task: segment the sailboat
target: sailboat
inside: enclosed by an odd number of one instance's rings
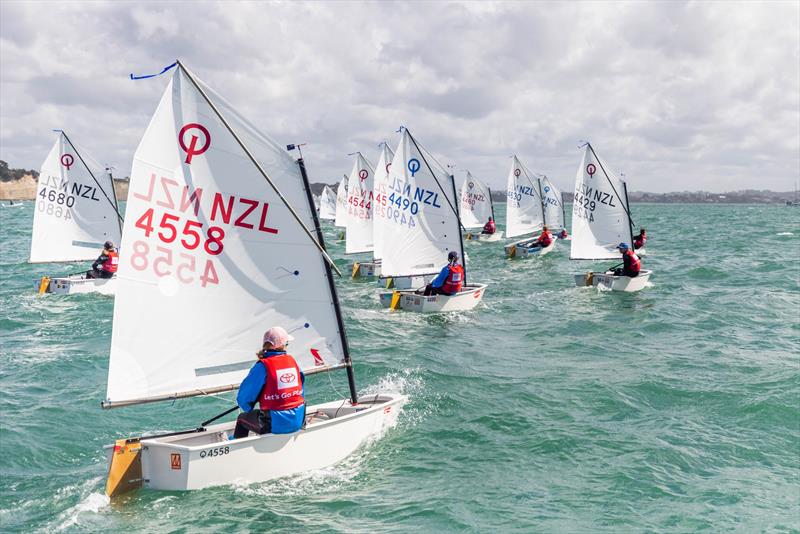
[[[548,247],[540,247],[535,244],[538,236],[531,235],[541,230],[546,223],[545,214],[545,206],[542,194],[541,181],[528,170],[515,155],[512,159],[512,163],[507,180],[507,216],[506,233],[507,237],[517,237],[523,235],[530,235],[524,239],[507,245],[503,248],[508,258],[536,256],[543,256],[552,251],[555,246],[555,239]]]
[[[325,185],[320,196],[319,205],[319,218],[322,220],[335,220],[336,212],[336,195],[328,185]]]
[[[336,210],[334,220],[334,226],[336,227],[346,229],[347,200],[348,198],[348,176],[345,174],[339,184],[337,189],[336,198]],[[345,239],[345,231],[343,230],[338,237],[340,241]]]
[[[494,209],[491,197],[491,190],[468,171],[460,191],[460,215],[463,226],[468,230],[479,230],[474,232],[468,232],[464,235],[467,240],[498,241],[502,239],[503,232],[498,231],[493,234],[484,234],[480,232],[490,216],[494,219]]]
[[[596,153],[591,144],[586,143],[581,163],[577,172],[573,205],[571,250],[570,260],[617,260],[621,257],[616,247],[623,241],[632,246],[632,230],[633,222],[631,218],[626,184]],[[579,286],[593,286],[608,290],[630,292],[639,291],[646,286],[652,271],[642,269],[638,277],[616,276],[610,270],[604,273],[590,272],[575,275],[575,283]]]
[[[464,253],[454,178],[417,141],[405,127],[390,169],[387,208],[376,222],[383,225],[383,238],[387,244],[382,256],[382,274],[391,277],[434,277],[446,261],[449,251],[458,251],[465,272],[462,290],[454,295],[422,296],[423,287],[409,290],[397,290],[379,295],[383,307],[426,313],[456,311],[473,309],[482,300],[487,284],[468,284],[466,260]]]
[[[96,161],[84,150],[78,148],[64,131],[59,131],[58,137],[42,165],[37,187],[29,263],[73,262],[97,259],[106,241],[111,241],[118,245],[120,241],[122,217],[119,212],[111,171]],[[83,272],[59,277],[44,276],[36,283],[39,293],[52,293],[67,294],[96,292],[113,296],[117,281],[116,277],[105,279],[87,279]]]
[[[342,368],[347,374],[350,397],[307,407],[306,426],[296,433],[255,435],[229,441],[235,422],[212,424],[216,417],[191,430],[121,439],[106,448],[110,461],[106,493],[112,497],[139,487],[161,490],[192,490],[220,484],[259,482],[329,466],[348,456],[361,444],[394,423],[406,396],[386,393],[358,397],[344,324],[331,270],[336,268],[326,251],[302,158],[297,161],[261,132],[179,62],[134,156],[114,315],[105,409],[236,390],[254,362],[253,351],[261,347],[261,333],[270,326],[281,325],[295,338],[290,350],[306,376]]]
[[[565,205],[563,201],[563,196],[561,192],[546,175],[542,175],[540,181],[542,188],[542,199],[544,206],[544,219],[554,237],[554,238],[570,240],[570,237],[563,238],[559,235],[562,230],[566,229]]]
[[[377,219],[386,213],[389,193],[388,188],[389,170],[391,166],[394,153],[385,141],[380,146],[380,152],[375,170],[373,192],[374,190],[373,215],[373,261],[362,263],[359,270],[362,276],[378,277],[378,283],[386,283],[385,279],[380,279],[381,271],[381,260],[386,243],[383,237],[383,226],[379,224]]]
[[[371,164],[360,152],[356,152],[354,165],[348,180],[348,197],[347,201],[345,254],[358,254],[373,251],[374,243],[373,238],[374,218],[373,214],[374,198],[374,181],[375,171]],[[373,261],[362,262],[356,261],[351,266],[351,275],[353,279],[364,277],[373,277],[380,274],[380,265]]]

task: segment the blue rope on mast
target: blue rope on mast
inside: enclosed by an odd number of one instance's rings
[[[137,80],[150,78],[154,77],[159,76],[165,73],[178,65],[177,61],[172,64],[163,68],[162,71],[156,74],[141,75],[137,76],[132,73],[130,75],[130,80]]]

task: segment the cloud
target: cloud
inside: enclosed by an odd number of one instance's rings
[[[312,180],[333,182],[352,166],[346,154],[358,150],[376,160],[379,141],[395,142],[395,129],[404,124],[442,161],[473,172],[498,189],[504,186],[509,154],[516,153],[531,167],[548,174],[563,189],[570,190],[579,158],[578,139],[590,139],[608,162],[628,175],[631,190],[662,191],[696,189],[719,191],[741,188],[791,189],[800,173],[800,8],[797,3],[748,3],[668,2],[630,3],[406,2],[264,3],[2,2],[0,6],[0,157],[14,166],[38,168],[52,143],[51,128],[65,128],[100,161],[112,163],[123,175],[167,81],[163,78],[131,82],[127,74],[155,72],[179,56],[198,75],[278,143],[309,142],[305,153]]]

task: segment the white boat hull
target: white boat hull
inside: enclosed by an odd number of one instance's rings
[[[625,276],[618,276],[608,273],[596,273],[592,272],[579,274],[574,275],[576,285],[580,287],[591,285],[592,286],[604,290],[627,292],[636,292],[642,290],[647,284],[652,271],[650,270],[642,270],[638,276],[633,278]]]
[[[389,293],[381,293],[380,298],[381,303],[384,308],[390,308],[395,293],[399,293],[399,300],[397,308],[407,311],[422,313],[437,313],[457,311],[467,311],[475,308],[482,300],[487,284],[470,284],[463,287],[460,293],[450,296],[443,295],[425,296],[414,291],[397,291]]]
[[[510,258],[525,258],[535,256],[543,256],[550,253],[554,248],[557,240],[553,239],[550,245],[546,247],[534,246],[535,240],[528,239],[504,246],[505,255]]]
[[[380,262],[373,261],[369,262],[355,262],[350,266],[351,272],[351,276],[353,279],[364,278],[369,278],[380,277],[381,271],[381,266]]]
[[[49,293],[60,294],[99,293],[105,295],[115,295],[117,283],[117,279],[116,275],[109,279],[88,279],[81,275],[76,275],[72,276],[59,278],[50,278],[47,286],[45,292]],[[37,291],[41,289],[42,280],[36,282]]]
[[[234,429],[235,421],[207,427],[206,432],[141,440],[142,487],[157,490],[195,490],[218,485],[256,483],[324,468],[342,460],[371,438],[380,436],[384,430],[394,425],[401,409],[407,399],[404,395],[380,394],[366,397],[355,407],[346,399],[308,407],[306,428],[294,433],[255,435],[235,440],[227,439]],[[105,447],[110,460],[114,452],[114,445]],[[330,419],[313,418],[318,413],[330,415]]]
[[[408,276],[388,277],[379,279],[379,284],[383,286],[386,289],[391,289],[404,290],[413,289],[424,286],[431,282],[436,276],[436,274],[430,274],[426,275]]]
[[[501,241],[503,238],[503,233],[504,232],[500,231],[493,234],[471,233],[466,233],[464,237],[469,241],[488,242],[492,242]]]

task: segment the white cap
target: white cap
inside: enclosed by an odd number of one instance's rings
[[[274,347],[281,347],[286,345],[290,341],[294,340],[293,336],[289,335],[285,329],[279,326],[276,326],[271,328],[264,333],[263,340],[264,344],[268,343]]]

